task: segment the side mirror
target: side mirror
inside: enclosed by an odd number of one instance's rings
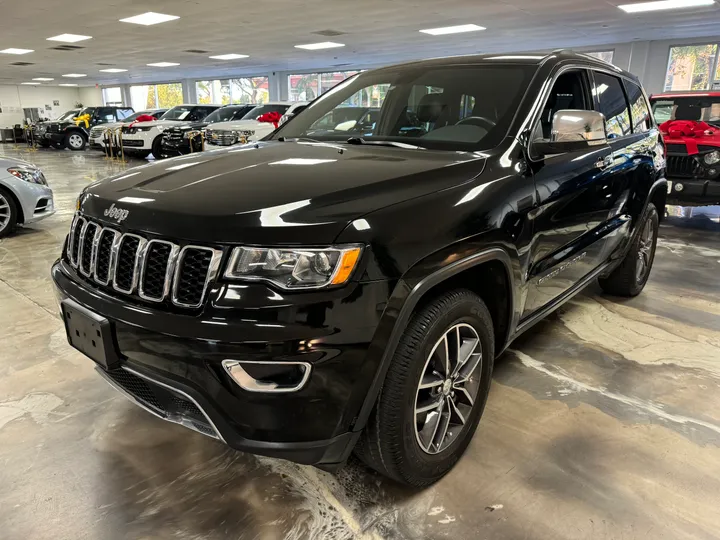
[[[551,137],[549,141],[541,140],[533,143],[533,148],[536,153],[544,155],[560,154],[585,150],[590,148],[607,144],[607,139],[604,115],[598,112],[582,110],[568,110],[557,111],[553,117],[551,132]]]

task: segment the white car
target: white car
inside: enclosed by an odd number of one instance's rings
[[[16,225],[35,222],[51,215],[55,212],[53,193],[49,187],[42,171],[33,164],[18,159],[0,158],[0,238],[12,232]]]
[[[104,151],[106,138],[105,132],[109,129],[116,129],[130,124],[142,115],[154,116],[157,120],[169,109],[150,109],[138,112],[137,112],[126,118],[121,122],[116,122],[101,124],[94,127],[90,130],[88,142],[90,147],[91,148]]]
[[[205,135],[206,139],[206,151],[218,147],[257,141],[268,135],[277,128],[273,123],[256,121],[258,117],[271,112],[276,112],[283,116],[293,115],[293,111],[299,108],[307,106],[307,102],[271,102],[256,107],[240,120],[229,122],[216,123],[206,129]]]
[[[164,114],[161,119],[154,122],[144,122],[131,127],[127,126],[122,128],[122,142],[125,154],[133,155],[139,157],[146,157],[151,153],[155,156],[160,156],[162,148],[162,134],[165,129],[181,122],[200,121],[214,111],[221,107],[221,105],[209,105],[185,104],[173,107]]]

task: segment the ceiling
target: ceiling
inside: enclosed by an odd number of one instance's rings
[[[720,34],[720,3],[710,7],[630,15],[615,6],[637,0],[359,0],[268,0],[260,1],[214,0],[0,0],[0,50],[11,47],[36,50],[28,55],[0,55],[0,84],[21,83],[36,77],[54,77],[52,84],[68,82],[84,85],[153,82],[232,75],[259,75],[274,71],[323,69],[327,70],[374,66],[422,57],[487,52],[504,52],[594,46],[638,40],[679,39]],[[152,26],[121,23],[117,20],[150,11],[180,16],[178,20]],[[441,36],[421,34],[418,29],[473,23],[486,27],[487,31]],[[92,35],[93,39],[77,43],[83,49],[64,51],[50,49],[63,44],[45,39],[63,33]],[[293,45],[329,40],[347,44],[343,48],[315,51],[295,49]],[[229,61],[210,60],[207,56],[228,53],[248,54],[251,58]],[[164,61],[181,63],[173,68],[150,68],[145,64]],[[106,74],[98,71],[110,67],[129,69],[128,73]],[[63,73],[88,73],[85,79],[64,79]],[[330,38],[316,33],[328,30],[344,33]],[[18,61],[34,63],[28,67],[9,65]],[[185,52],[194,49],[207,53]]]

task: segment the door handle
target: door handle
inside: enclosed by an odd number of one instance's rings
[[[603,170],[608,168],[612,166],[614,162],[613,155],[609,155],[605,157],[598,160],[595,165],[597,169]]]

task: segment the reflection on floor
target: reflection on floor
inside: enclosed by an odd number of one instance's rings
[[[420,492],[399,488],[354,462],[334,476],[310,468],[234,452],[208,438],[158,420],[126,401],[97,377],[90,362],[67,346],[48,277],[48,268],[61,249],[79,190],[91,181],[122,168],[97,154],[50,150],[24,154],[3,145],[0,154],[21,156],[42,166],[55,191],[59,213],[0,242],[0,518],[2,539],[186,539],[423,538],[562,539],[635,538],[660,539],[717,538],[720,534],[720,234],[717,216],[671,217],[662,228],[655,268],[645,293],[634,299],[617,301],[591,288],[522,338],[497,363],[494,385],[483,420],[467,453],[456,469],[435,487]]]

